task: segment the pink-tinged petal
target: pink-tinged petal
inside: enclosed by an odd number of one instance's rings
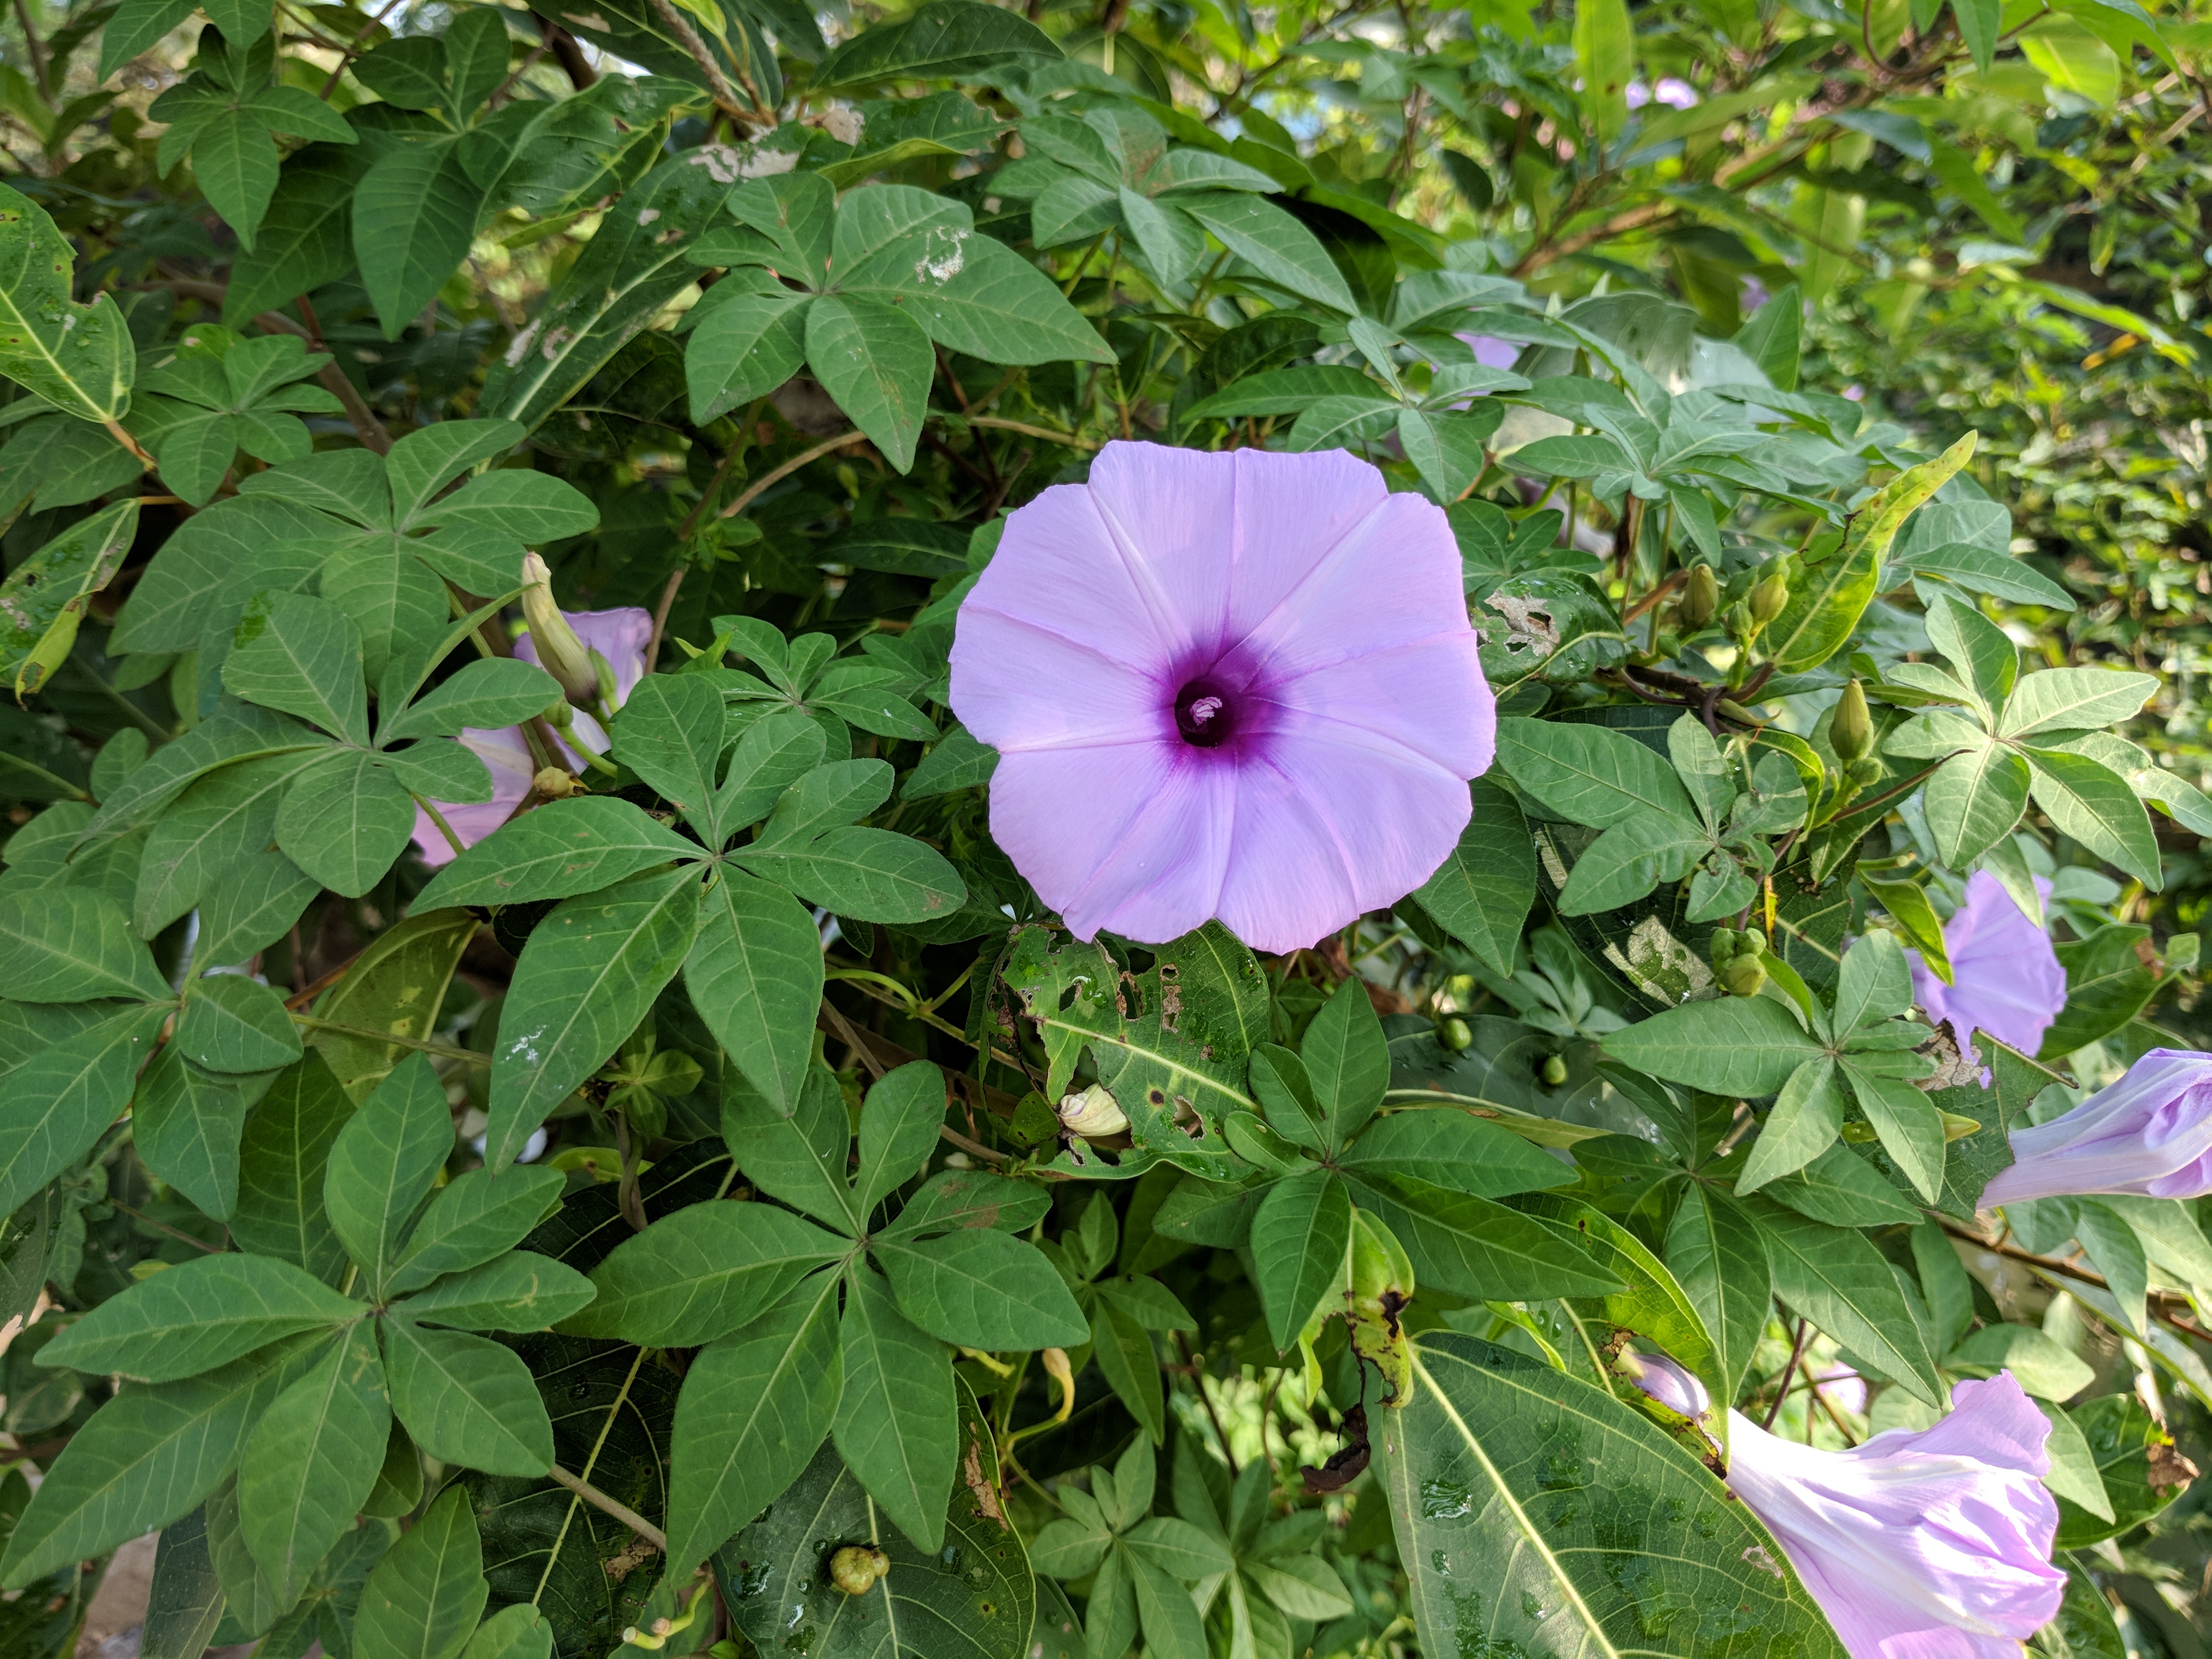
[[[1210,453],[1148,444],[1112,443],[1104,447],[1090,468],[1088,489],[1102,519],[1139,586],[1157,598],[1157,609],[1176,620],[1176,639],[1178,653],[1219,642],[1227,635],[1229,599],[1238,550],[1236,534],[1243,452]]]
[[[1465,780],[1486,773],[1495,754],[1496,706],[1482,672],[1478,643],[1471,630],[1457,631],[1307,672],[1272,686],[1271,700],[1286,708],[1382,736]]]
[[[1364,909],[1352,868],[1353,855],[1323,805],[1310,799],[1298,781],[1275,764],[1262,763],[1246,766],[1237,774],[1236,833],[1217,914],[1237,936],[1255,950],[1275,954],[1307,947],[1354,920]]]
[[[1680,1416],[1695,1420],[1705,1417],[1711,1410],[1711,1398],[1703,1382],[1686,1368],[1666,1355],[1627,1350],[1620,1356],[1619,1364],[1632,1382],[1649,1396]]]
[[[519,727],[489,730],[465,729],[458,740],[483,762],[490,775],[492,799],[483,803],[433,803],[465,847],[472,846],[501,827],[529,792],[535,773],[529,750]],[[424,863],[434,869],[457,856],[450,843],[426,813],[418,807],[412,839]]]
[[[2140,1058],[2122,1079],[2066,1113],[2045,1123],[2013,1131],[2009,1139],[2015,1162],[1990,1180],[1978,1202],[1984,1208],[2046,1197],[2104,1194],[2191,1199],[2212,1194],[2212,1054],[2158,1049]]]
[[[600,611],[565,611],[562,613],[584,645],[606,659],[614,679],[616,707],[620,705],[644,675],[644,653],[652,636],[652,613],[641,607],[619,607]],[[523,661],[538,662],[535,645],[526,633],[515,641],[515,655]]]
[[[1037,623],[1000,612],[971,599],[961,608],[951,655],[951,704],[972,735],[1006,754],[1040,748],[1173,739],[1172,686],[1163,689],[1155,677],[1091,645],[1076,642]]]
[[[1240,653],[1269,678],[1290,678],[1364,654],[1435,636],[1455,622],[1473,638],[1466,617],[1462,559],[1442,510],[1419,495],[1390,496],[1346,532],[1243,633]]]
[[[1148,944],[1164,943],[1196,928],[1214,914],[1233,820],[1233,769],[1189,764],[1180,746],[1152,743],[1006,754],[991,781],[991,819],[994,839],[1079,938],[1088,939],[1103,929]]]
[[[1728,1484],[1778,1540],[1855,1659],[1991,1659],[2031,1635],[2057,1613],[2067,1578],[2050,1560],[2058,1519],[2057,1504],[2038,1478],[2048,1425],[2008,1375],[1983,1384],[1960,1384],[1953,1416],[1926,1431],[1891,1431],[1851,1450],[1833,1453],[1782,1440],[1731,1413]]]
[[[1387,499],[1387,488],[1377,469],[1343,450],[1290,455],[1245,448],[1234,452],[1237,473],[1236,561],[1228,611],[1228,640],[1242,638],[1268,617],[1325,560],[1339,542]]]
[[[1509,371],[1514,368],[1523,348],[1520,343],[1495,337],[1463,333],[1455,337],[1472,349],[1477,364],[1497,369]]]
[[[1951,960],[1954,984],[1945,987],[1915,951],[1909,951],[1917,1000],[1935,1023],[1948,1022],[1962,1041],[1977,1030],[2033,1055],[2066,1003],[2066,976],[2049,939],[1989,872],[1977,872],[1969,879],[1963,904],[1944,926],[1945,949]],[[2037,881],[2047,897],[2049,883]]]
[[[1026,620],[1137,667],[1163,672],[1189,648],[1189,634],[1157,587],[1139,580],[1085,485],[1061,485],[1048,489],[1009,519],[1000,546],[963,605]]]

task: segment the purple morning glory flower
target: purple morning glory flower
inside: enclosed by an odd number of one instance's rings
[[[1052,487],[1010,517],[996,555],[961,608],[951,656],[951,704],[973,735],[1002,754],[989,791],[992,834],[1016,866],[1080,939],[1105,929],[1145,943],[1167,942],[1217,916],[1249,945],[1273,952],[1301,947],[1419,886],[1450,853],[1470,814],[1468,782],[1492,762],[1496,714],[1467,615],[1459,552],[1442,510],[1419,495],[1389,493],[1377,470],[1346,453],[1199,452],[1138,443],[1109,443],[1093,463],[1087,484]]]
[[[1498,337],[1469,333],[1455,337],[1473,349],[1476,362],[1481,366],[1510,372],[1517,362],[1523,348],[1520,343]]]
[[[1625,1349],[1616,1364],[1628,1381],[1661,1405],[1684,1418],[1698,1422],[1711,1414],[1711,1401],[1709,1391],[1696,1376],[1668,1356]]]
[[[458,739],[484,763],[492,780],[492,794],[488,800],[473,803],[433,802],[465,847],[473,845],[504,824],[529,792],[537,770],[520,726],[493,730],[465,728]],[[617,708],[643,676],[645,651],[652,633],[652,613],[640,607],[623,607],[605,611],[562,613],[586,647],[605,659],[612,672]],[[453,847],[419,806],[412,841],[425,864],[435,868],[456,856]],[[571,716],[571,736],[601,756],[611,746],[607,732],[590,714],[576,709]],[[515,642],[514,655],[524,661],[538,662],[535,644],[526,633]],[[581,770],[586,762],[568,739],[556,735],[572,766]]]
[[[1932,1024],[1950,1023],[1955,1040],[1965,1045],[1976,1030],[2032,1056],[2067,1001],[2067,976],[2045,931],[2027,915],[1992,874],[1978,871],[1967,881],[1965,902],[1943,927],[1944,946],[1951,962],[1954,983],[1946,987],[1925,964],[1919,952],[1908,950],[1916,1000]],[[2038,878],[2038,890],[2048,897],[2049,884]]]
[[[1981,1209],[2047,1197],[2106,1194],[2188,1200],[2212,1194],[2212,1054],[2155,1048],[2137,1060],[2123,1078],[2057,1119],[2012,1131],[2009,1139],[2015,1162],[1992,1178],[1978,1200]]]
[[[2019,1659],[2020,1644],[2057,1613],[2067,1579],[2050,1560],[2058,1519],[2057,1503],[2039,1481],[2048,1468],[2049,1423],[2008,1371],[1992,1379],[1956,1383],[1954,1411],[1929,1430],[1890,1430],[1850,1450],[1832,1453],[1781,1439],[1731,1413],[1729,1485],[1775,1536],[1854,1659]]]

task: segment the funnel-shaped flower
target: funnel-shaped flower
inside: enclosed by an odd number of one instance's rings
[[[1916,1000],[1935,1024],[1948,1022],[1962,1046],[1976,1030],[2033,1056],[2067,1000],[2067,977],[2044,930],[2027,916],[1992,874],[1978,871],[1967,880],[1965,902],[1943,927],[1945,945],[1955,981],[1947,988],[1924,963],[1918,951],[1909,951]],[[2039,890],[2048,896],[2049,884],[2038,879]]]
[[[2019,1659],[2021,1644],[2058,1612],[2067,1578],[2050,1560],[2058,1516],[2056,1502],[2042,1485],[2050,1425],[2008,1371],[1990,1380],[1958,1382],[1952,1413],[1927,1431],[1891,1430],[1849,1451],[1830,1452],[1783,1440],[1731,1413],[1729,1485],[1776,1537],[1854,1659]]]
[[[492,777],[493,794],[489,801],[464,804],[433,802],[465,846],[472,846],[503,824],[528,793],[537,769],[520,726],[493,730],[465,728],[459,740],[484,762]],[[652,615],[641,607],[623,607],[608,611],[562,613],[565,624],[586,649],[605,659],[612,671],[617,708],[644,674],[644,653],[652,634]],[[556,738],[570,764],[580,769],[586,763],[571,740],[602,756],[611,744],[606,732],[591,714],[573,710],[568,738]],[[425,864],[435,867],[455,857],[454,850],[427,814],[418,808],[413,841]],[[514,644],[518,659],[543,665],[533,635],[526,635]]]
[[[1165,942],[1217,916],[1248,943],[1267,951],[1299,948],[1421,884],[1450,852],[1470,813],[1467,781],[1491,763],[1496,718],[1465,608],[1460,556],[1443,512],[1419,495],[1389,494],[1376,469],[1346,453],[1205,453],[1120,442],[1101,452],[1085,484],[1053,487],[1011,517],[996,555],[962,608],[952,654],[951,702],[972,733],[1003,755],[991,785],[991,827],[1000,846],[1081,939],[1107,929],[1146,943]]]
[[[1711,1411],[1711,1395],[1704,1384],[1692,1372],[1665,1355],[1625,1349],[1617,1361],[1618,1368],[1629,1382],[1662,1406],[1693,1422],[1705,1419]]]
[[[2015,1162],[1990,1180],[1978,1201],[1981,1208],[2049,1197],[2108,1194],[2185,1200],[2212,1194],[2212,1054],[2155,1048],[2136,1060],[2123,1078],[2059,1117],[2042,1124],[2014,1130],[2009,1138]]]

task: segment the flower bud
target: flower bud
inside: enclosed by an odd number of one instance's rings
[[[833,1553],[829,1567],[832,1582],[846,1595],[857,1596],[866,1593],[888,1573],[890,1564],[885,1552],[872,1545],[846,1545]]]
[[[1845,763],[1856,762],[1869,753],[1872,741],[1871,721],[1864,690],[1860,681],[1856,677],[1849,682],[1832,713],[1830,727],[1830,745],[1837,756]]]
[[[1886,769],[1878,757],[1868,755],[1851,761],[1846,769],[1845,775],[1850,781],[1861,787],[1869,787],[1884,778]]]
[[[525,554],[521,574],[526,586],[521,603],[540,665],[554,677],[571,701],[587,702],[599,695],[599,677],[590,653],[554,601],[550,581],[550,569],[535,552]]]
[[[583,787],[576,777],[560,767],[549,767],[539,769],[534,775],[532,788],[541,799],[550,800],[564,799],[581,792]]]
[[[1725,615],[1725,624],[1730,635],[1739,640],[1746,639],[1753,630],[1756,625],[1747,601],[1740,600],[1729,606]]]
[[[1541,1070],[1542,1079],[1547,1086],[1557,1087],[1565,1084],[1568,1078],[1568,1067],[1562,1055],[1555,1054],[1547,1057]]]
[[[1464,1019],[1455,1017],[1444,1021],[1439,1031],[1439,1038],[1444,1047],[1455,1053],[1462,1052],[1472,1044],[1472,1030]]]
[[[1765,931],[1754,927],[1744,930],[1739,938],[1738,955],[1756,955],[1769,950],[1769,939]]]
[[[1709,623],[1718,609],[1719,588],[1714,572],[1709,565],[1700,564],[1689,570],[1681,597],[1676,607],[1678,619],[1686,630],[1694,632]]]
[[[1768,975],[1759,957],[1753,954],[1736,957],[1722,969],[1719,976],[1723,986],[1731,995],[1747,998],[1757,995],[1765,986]]]
[[[1765,579],[1752,588],[1748,599],[1752,617],[1762,627],[1771,623],[1780,616],[1790,598],[1790,589],[1784,578],[1778,573]]]
[[[1715,927],[1711,937],[1709,950],[1710,957],[1715,968],[1723,966],[1739,953],[1739,934],[1733,927],[1723,925]]]
[[[1102,1085],[1094,1085],[1079,1092],[1072,1092],[1063,1098],[1056,1109],[1064,1133],[1089,1139],[1120,1133],[1128,1127],[1128,1120],[1112,1094]]]

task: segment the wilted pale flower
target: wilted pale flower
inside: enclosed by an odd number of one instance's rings
[[[2047,935],[2021,908],[1991,873],[1978,871],[1968,879],[1964,902],[1942,927],[1954,983],[1945,987],[1916,951],[1908,951],[1916,1000],[1933,1024],[1948,1023],[1962,1047],[1976,1030],[2033,1056],[2067,1000],[2067,978]],[[2049,884],[2038,879],[2039,891],[2048,896]]]
[[[553,677],[571,701],[586,704],[599,697],[599,684],[589,647],[580,638],[553,599],[550,570],[540,556],[532,551],[524,556],[521,574],[526,586],[520,602],[534,646],[534,659]]]
[[[1128,1121],[1112,1093],[1103,1086],[1095,1084],[1079,1091],[1073,1091],[1065,1096],[1056,1109],[1064,1133],[1081,1137],[1107,1136],[1121,1133],[1128,1127]]]
[[[2048,1123],[2014,1129],[2008,1137],[2015,1161],[1990,1181],[1978,1202],[1981,1208],[2054,1196],[2136,1195],[2165,1199],[2191,1199],[2212,1194],[2212,1054],[2155,1048],[2137,1060],[2122,1079]]]
[[[2020,1644],[2057,1614],[2068,1580],[2050,1560],[2059,1512],[2039,1479],[2048,1469],[2048,1422],[2008,1371],[1992,1379],[1956,1383],[1954,1411],[1927,1431],[1891,1430],[1849,1451],[1829,1452],[1778,1438],[1732,1412],[1728,1484],[1775,1536],[1854,1659],[2020,1659]]]
[[[530,791],[537,769],[520,726],[493,730],[465,728],[459,740],[483,761],[492,777],[493,797],[482,804],[433,803],[465,846],[472,846],[503,824]],[[637,606],[604,611],[562,613],[565,623],[586,649],[605,659],[612,673],[617,708],[643,676],[645,650],[653,631],[651,613]],[[586,763],[574,744],[585,745],[595,755],[604,755],[611,744],[607,732],[590,714],[574,710],[568,733],[555,738],[568,761],[580,769]],[[419,806],[412,840],[425,864],[435,867],[455,857],[453,848]],[[516,658],[542,665],[534,635],[526,635],[514,644]]]
[[[1709,1416],[1712,1407],[1709,1391],[1696,1376],[1668,1356],[1624,1349],[1616,1364],[1620,1373],[1650,1398],[1680,1416],[1696,1421]]]
[[[1217,916],[1251,946],[1274,952],[1300,947],[1420,885],[1451,851],[1470,814],[1467,781],[1491,763],[1496,717],[1466,611],[1460,556],[1443,512],[1420,495],[1388,493],[1378,471],[1347,453],[1207,453],[1115,442],[1093,462],[1088,484],[1050,488],[1010,518],[996,555],[961,609],[951,657],[951,703],[970,732],[1003,756],[991,784],[991,830],[1018,867],[1080,939],[1107,929],[1148,944],[1170,940]]]

